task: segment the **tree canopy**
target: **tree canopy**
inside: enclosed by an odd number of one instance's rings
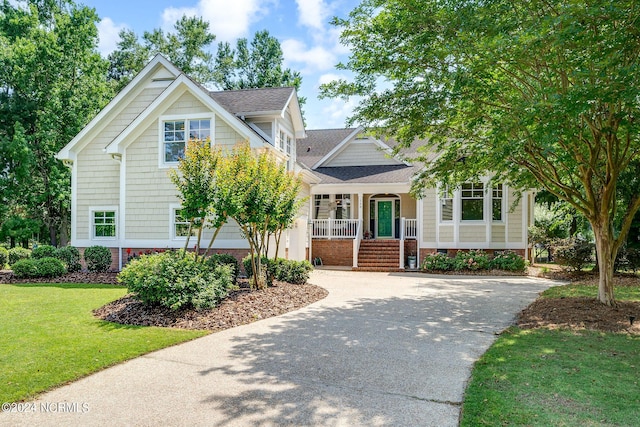
[[[2,162],[0,173],[0,212],[2,219],[13,218],[14,222],[21,219],[33,229],[33,220],[45,228],[49,243],[66,242],[70,191],[70,172],[54,157],[103,106],[110,95],[106,81],[107,64],[97,52],[98,35],[96,25],[98,18],[93,9],[77,5],[71,0],[49,1],[37,0],[4,1],[0,5],[0,158]]]
[[[323,96],[363,96],[351,119],[397,137],[407,148],[416,138],[424,141],[417,156],[426,164],[414,187],[415,192],[439,182],[457,185],[485,174],[494,174],[496,182],[504,181],[517,188],[543,188],[575,207],[590,222],[595,236],[600,272],[599,300],[607,304],[614,304],[612,284],[613,261],[640,204],[640,187],[620,185],[626,175],[638,176],[636,165],[640,149],[640,69],[637,64],[640,51],[640,6],[634,0],[522,0],[455,0],[364,0],[345,20],[335,19],[335,24],[342,28],[342,41],[353,50],[348,62],[340,66],[355,73],[354,81],[336,81],[323,87]],[[623,187],[627,192],[625,204],[621,203]]]

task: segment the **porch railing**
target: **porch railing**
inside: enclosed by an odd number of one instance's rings
[[[403,225],[401,231],[402,234],[401,237],[402,240],[407,239],[417,239],[417,219],[408,219],[402,218]]]
[[[334,238],[349,239],[355,239],[358,235],[358,226],[361,220],[355,219],[323,219],[319,220],[312,220],[312,238],[325,238],[330,239]]]

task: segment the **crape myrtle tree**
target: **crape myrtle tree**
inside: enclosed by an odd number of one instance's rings
[[[177,168],[169,171],[169,177],[178,190],[178,196],[181,201],[181,216],[189,221],[187,236],[184,248],[184,253],[188,248],[193,229],[197,230],[197,239],[195,247],[196,260],[200,251],[203,228],[215,228],[214,232],[207,249],[207,254],[221,228],[227,222],[227,215],[222,211],[218,211],[215,206],[219,192],[216,176],[216,171],[221,155],[220,150],[211,146],[211,142],[208,138],[206,141],[192,140],[188,141],[184,157],[180,159]]]
[[[105,104],[110,94],[106,81],[107,64],[97,52],[98,34],[96,26],[98,19],[94,9],[78,5],[70,0],[5,0],[0,2],[0,210],[2,220],[10,217],[28,223],[39,222],[51,245],[66,244],[68,234],[70,187],[70,172],[55,156]]]
[[[417,138],[427,140],[418,150],[418,159],[426,163],[413,188],[414,194],[438,182],[455,185],[492,173],[496,182],[506,182],[516,188],[543,188],[570,204],[590,222],[594,233],[599,264],[599,300],[606,305],[615,305],[612,280],[615,257],[640,206],[639,187],[631,186],[623,204],[619,190],[624,176],[638,176],[637,163],[640,146],[640,5],[634,0],[454,0],[365,0],[345,18],[333,20],[342,30],[341,39],[353,52],[343,68],[355,73],[353,81],[335,81],[323,87],[323,96],[363,96],[350,121],[380,128],[398,138],[406,148]],[[439,153],[434,161],[428,154]]]
[[[272,154],[265,150],[253,151],[247,142],[238,145],[221,159],[217,172],[218,186],[224,189],[218,200],[224,207],[229,217],[235,220],[249,244],[253,275],[250,283],[252,288],[262,289],[267,286],[261,258],[267,255],[269,241],[273,238],[279,239],[283,229],[291,224],[304,200],[297,197],[302,182],[298,176],[286,170],[286,163],[279,162]]]

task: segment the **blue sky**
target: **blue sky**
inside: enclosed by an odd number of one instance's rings
[[[243,37],[251,39],[256,31],[266,29],[281,42],[285,58],[285,66],[301,72],[304,79],[299,95],[307,97],[307,103],[304,108],[308,129],[344,127],[346,118],[354,106],[353,101],[346,103],[341,100],[319,100],[317,96],[319,84],[341,77],[348,77],[347,73],[335,69],[335,64],[348,58],[348,50],[339,43],[339,31],[328,23],[333,16],[345,17],[358,4],[357,0],[142,0],[78,0],[78,2],[94,8],[102,20],[98,26],[100,37],[100,51],[105,56],[116,47],[119,31],[124,28],[132,29],[139,37],[145,31],[160,27],[167,31],[171,30],[176,20],[184,14],[192,16],[201,16],[210,23],[211,32],[217,37],[211,48],[214,52],[218,41],[229,41],[234,47],[236,39]]]

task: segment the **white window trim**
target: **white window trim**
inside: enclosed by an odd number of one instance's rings
[[[458,192],[458,197],[460,206],[459,215],[459,222],[466,225],[485,224],[487,220],[487,186],[485,180],[479,180],[481,181],[469,182],[467,184],[482,184],[482,199],[475,197],[465,197],[464,200],[482,200],[482,204],[483,208],[482,212],[483,218],[480,220],[465,220],[462,218],[463,212],[463,205],[462,188],[461,186]],[[477,189],[473,188],[469,191],[477,191]],[[491,195],[489,192],[489,199]]]
[[[439,224],[446,224],[450,225],[456,222],[456,200],[457,190],[452,190],[448,188],[441,188],[441,186],[438,186],[436,195],[438,195],[437,212],[436,211],[437,219]],[[452,219],[448,220],[442,219],[442,209],[444,205],[442,201],[449,200],[449,198],[452,202]],[[449,195],[451,197],[442,197],[445,195]]]
[[[118,207],[113,205],[109,206],[93,206],[89,208],[89,217],[90,237],[92,241],[117,241],[119,234],[119,216]],[[115,236],[111,237],[106,236],[104,237],[95,235],[94,212],[114,212],[115,218],[114,217],[115,225]]]
[[[183,241],[183,242],[187,240],[187,236],[180,236],[176,235],[175,228],[176,225],[175,220],[175,211],[183,208],[180,204],[170,204],[169,211],[169,236],[172,241]]]
[[[179,162],[166,162],[164,158],[164,122],[169,121],[185,120],[185,133],[188,132],[189,121],[194,120],[210,120],[210,132],[211,146],[215,145],[215,114],[207,113],[194,113],[192,114],[187,114],[165,115],[158,117],[158,164],[160,169],[176,168]]]
[[[493,220],[493,198],[494,200],[493,194],[494,188],[493,190],[494,185],[492,185],[490,199],[491,215],[491,219],[493,223],[498,224],[505,224],[505,214],[506,216],[505,207],[505,198],[507,186],[503,183],[497,184],[502,186],[501,207],[501,220]]]

